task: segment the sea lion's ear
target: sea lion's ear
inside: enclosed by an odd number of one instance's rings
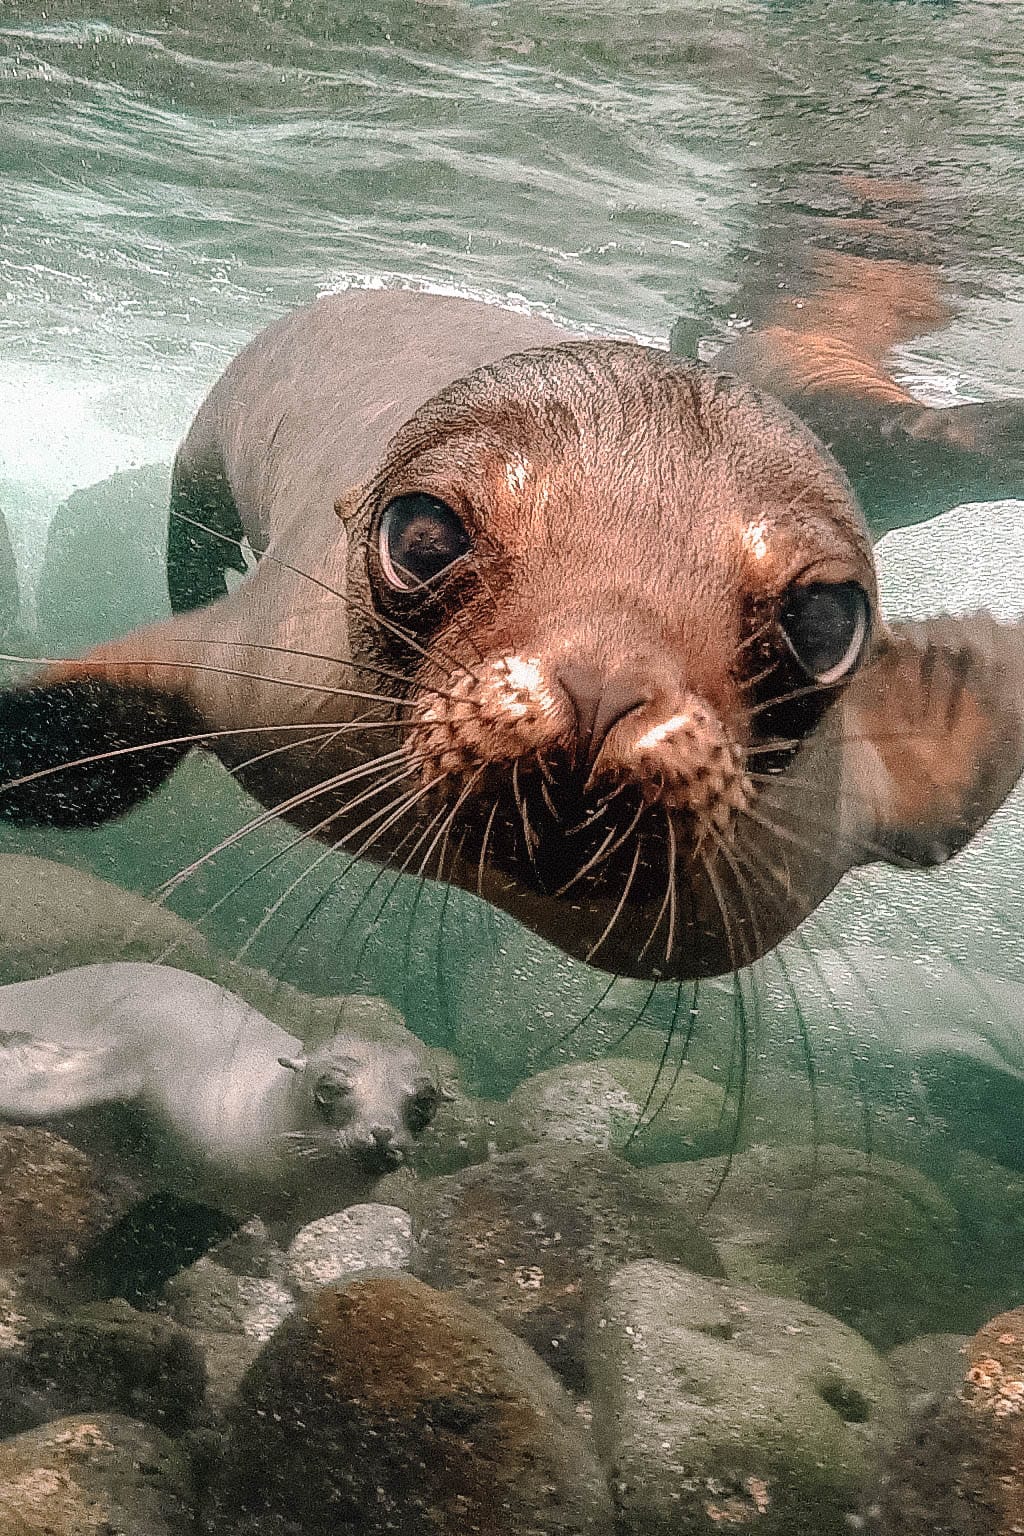
[[[921,622],[893,625],[876,655],[849,686],[841,702],[844,749],[844,814],[853,825],[854,862],[865,863],[878,859],[905,865],[927,866],[942,863],[958,852],[997,810],[1024,771],[1024,623],[1005,624],[981,613],[962,618],[943,616]]]
[[[192,705],[188,671],[157,659],[181,653],[181,647],[165,642],[183,621],[171,620],[102,645],[78,659],[49,663],[33,682],[0,695],[0,821],[69,828],[94,826],[120,816],[156,790],[201,736],[202,726]]]

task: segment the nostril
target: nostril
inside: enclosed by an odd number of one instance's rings
[[[590,762],[595,758],[605,738],[617,722],[649,701],[650,695],[642,676],[633,665],[623,667],[610,674],[593,664],[566,662],[557,671],[558,680],[568,696],[576,716],[578,742],[582,753]]]

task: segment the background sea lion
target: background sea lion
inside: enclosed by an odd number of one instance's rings
[[[264,804],[344,850],[478,891],[572,954],[628,975],[691,977],[730,971],[766,952],[812,911],[849,867],[875,859],[929,865],[955,854],[1002,801],[1024,766],[1024,629],[979,618],[887,626],[879,612],[870,541],[843,471],[785,408],[736,381],[630,343],[564,341],[546,324],[461,300],[365,291],[330,297],[272,327],[233,363],[198,415],[175,469],[172,580],[181,603],[219,591],[202,544],[180,547],[181,527],[239,552],[239,533],[267,552],[233,593],[61,665],[2,703],[1,811],[11,819],[87,825],[122,812],[161,781],[193,743],[211,747]]]
[[[78,1141],[139,1148],[133,1159],[147,1184],[248,1217],[253,1213],[298,1224],[370,1196],[375,1181],[411,1157],[416,1138],[433,1120],[442,1096],[426,1050],[337,1033],[308,1048],[240,998],[212,982],[170,967],[141,963],[117,963],[84,967],[0,988],[0,1117],[55,1123]],[[130,1115],[127,1133],[124,1114],[104,1115],[111,1106]]]

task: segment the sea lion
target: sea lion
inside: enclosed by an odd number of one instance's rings
[[[477,891],[574,956],[628,976],[692,978],[732,971],[770,950],[822,901],[849,867],[874,860],[930,866],[956,853],[1001,803],[1024,767],[1024,627],[980,617],[888,625],[879,611],[871,544],[849,483],[833,457],[785,407],[744,384],[636,343],[568,340],[546,323],[466,301],[414,293],[358,292],[328,297],[272,326],[233,362],[200,411],[177,460],[173,493],[172,585],[180,602],[215,601],[59,664],[0,702],[0,813],[11,819],[78,826],[120,814],[158,785],[193,744],[213,749],[263,804],[345,851]],[[224,564],[243,562],[242,534],[264,555],[232,593],[224,591]],[[213,568],[209,540],[227,552]]]
[[[338,1033],[309,1048],[224,987],[183,971],[146,962],[89,965],[36,980],[0,987],[0,1118],[54,1123],[78,1142],[133,1151],[132,1161],[147,1184],[238,1214],[300,1223],[370,1196],[376,1180],[412,1157],[416,1139],[432,1120],[443,1097],[425,1050]],[[129,1135],[122,1116],[104,1113],[108,1105],[131,1110]]]

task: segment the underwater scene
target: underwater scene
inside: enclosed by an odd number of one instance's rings
[[[1009,1536],[1024,1529],[1024,364],[1024,10],[1012,0],[597,1],[1,0],[0,57],[0,1536],[711,1535]]]

